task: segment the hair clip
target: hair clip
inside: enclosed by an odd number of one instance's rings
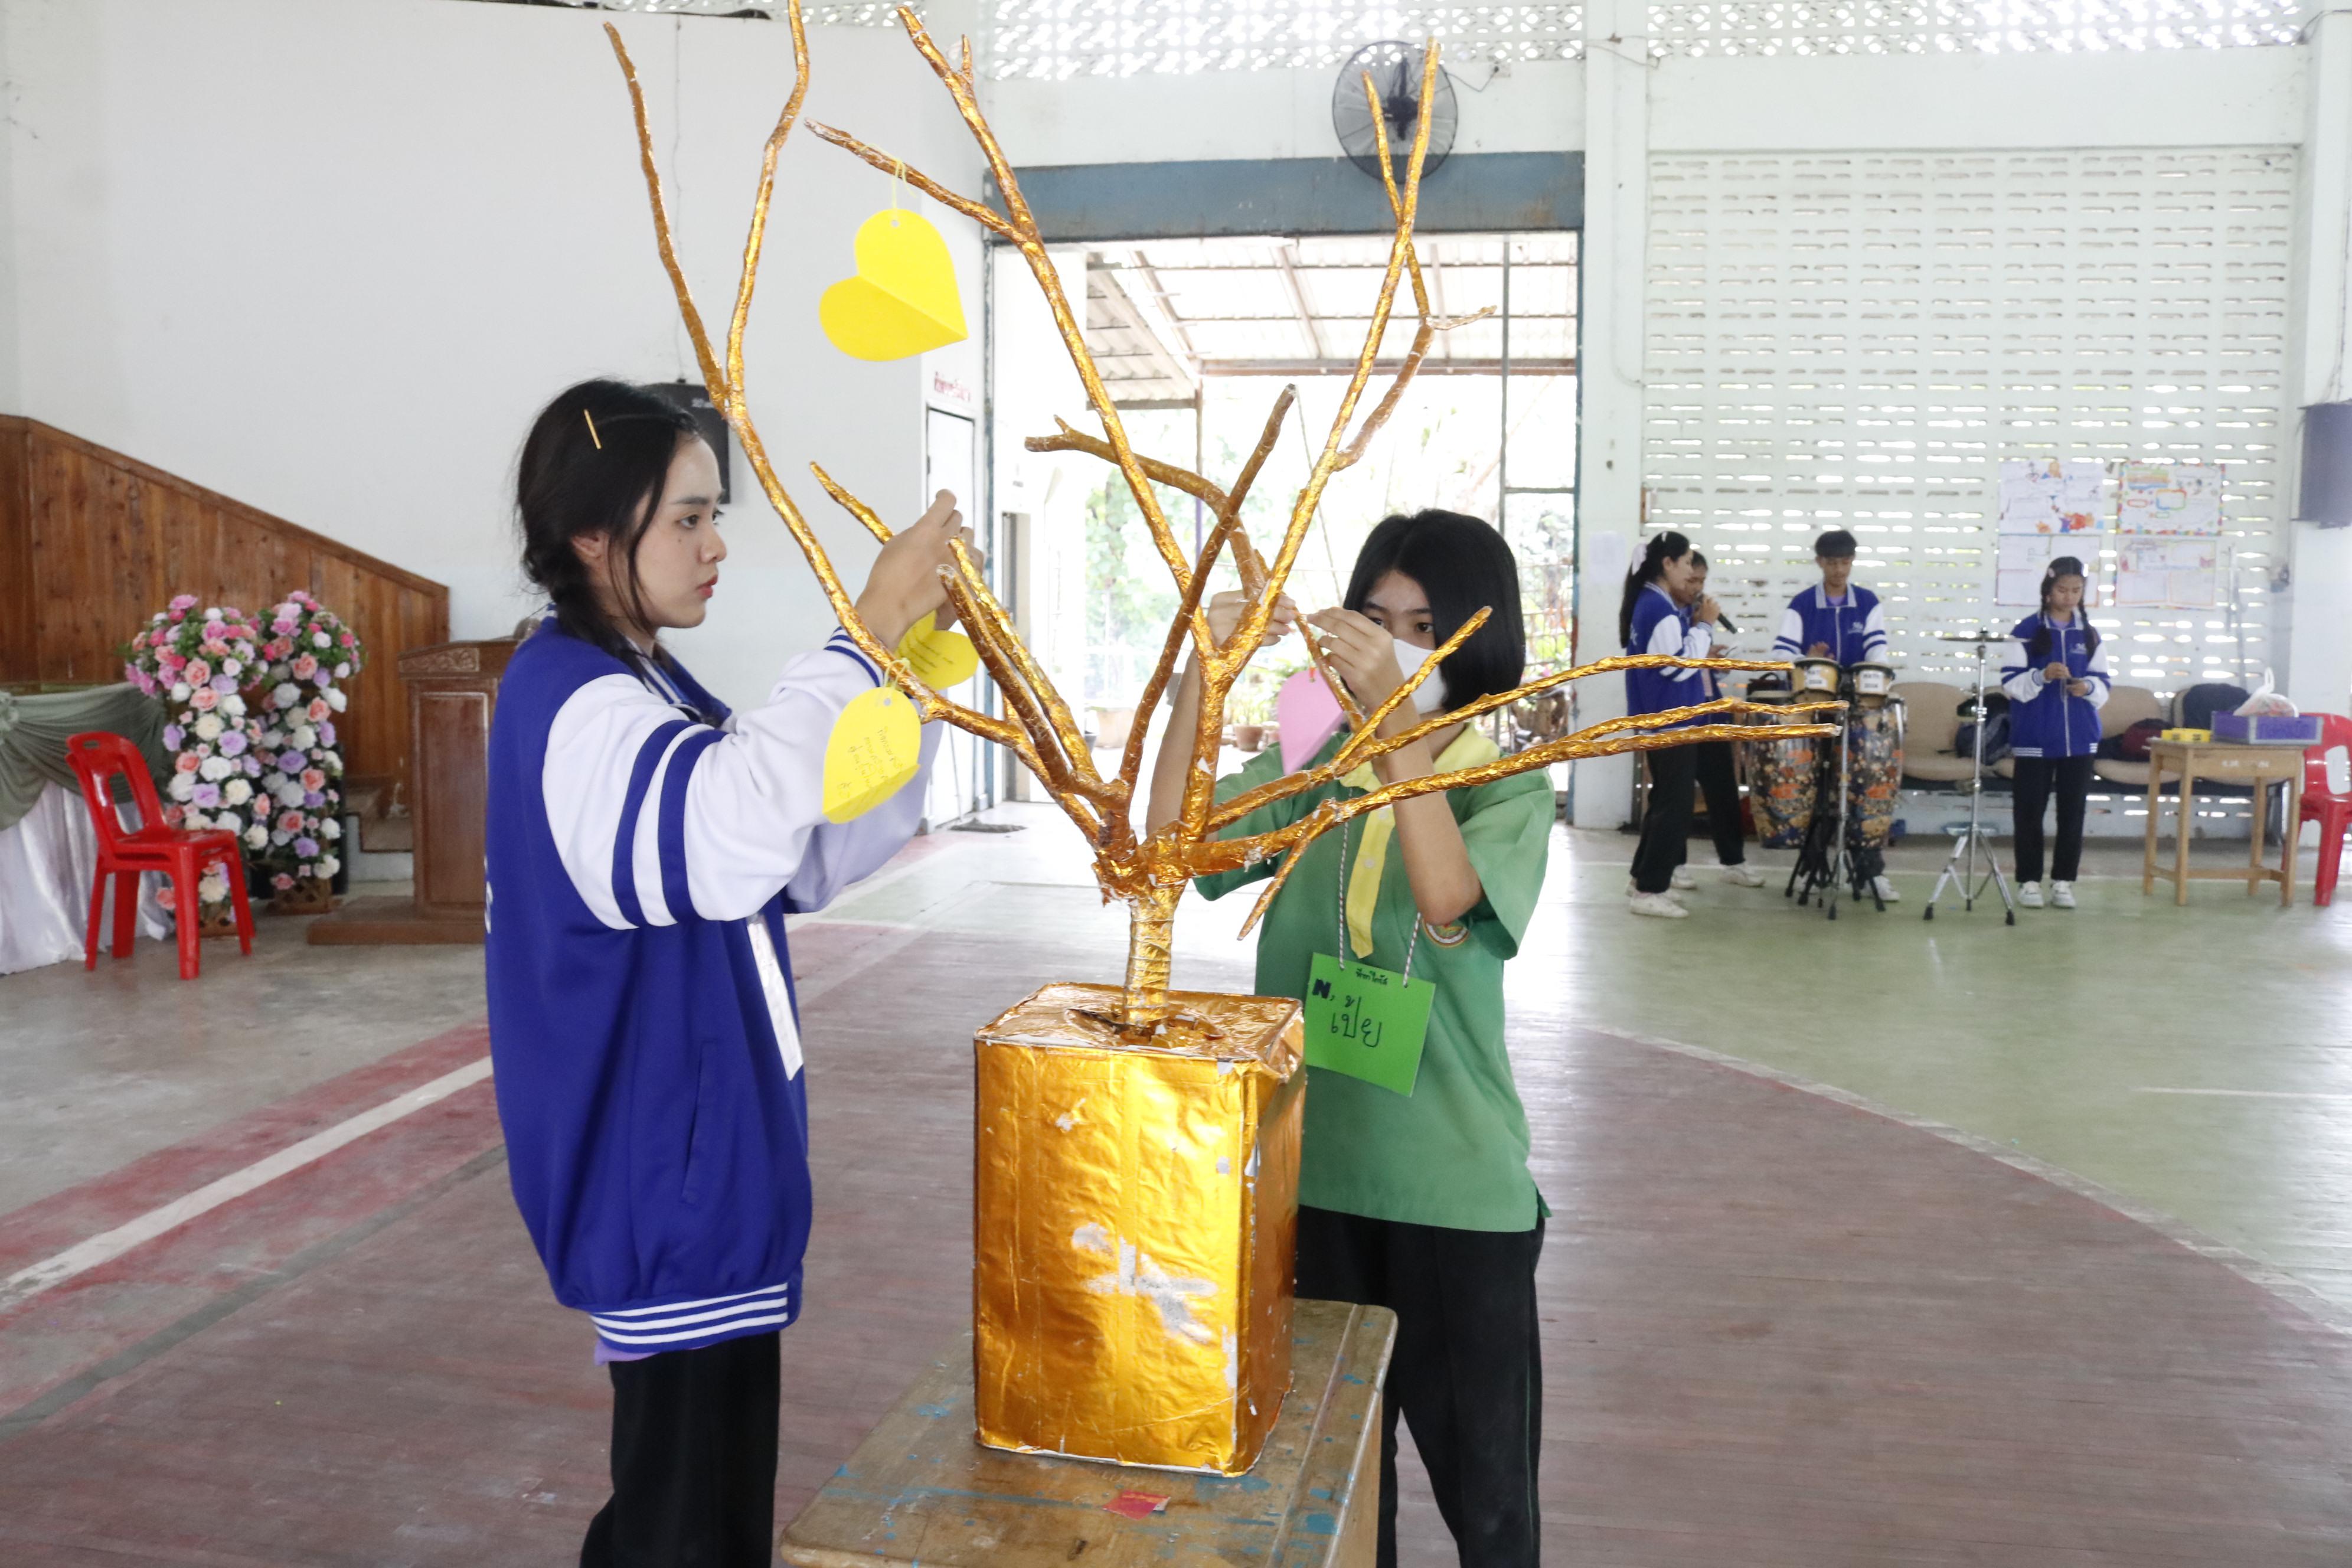
[[[602,451],[602,444],[592,412],[583,405],[583,414],[593,443],[598,450]]]

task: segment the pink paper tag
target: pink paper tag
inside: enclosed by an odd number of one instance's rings
[[[1282,764],[1286,772],[1295,772],[1307,764],[1345,721],[1345,715],[1332,691],[1317,669],[1310,668],[1292,676],[1281,688],[1275,703]]]
[[[1106,1510],[1131,1520],[1139,1521],[1156,1513],[1164,1512],[1170,1500],[1168,1496],[1133,1489],[1122,1490],[1112,1501],[1103,1505]]]

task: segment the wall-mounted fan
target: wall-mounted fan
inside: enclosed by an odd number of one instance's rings
[[[1346,153],[1358,167],[1375,179],[1380,176],[1378,132],[1363,91],[1362,78],[1369,71],[1380,100],[1381,118],[1385,120],[1395,176],[1401,184],[1406,174],[1419,117],[1424,50],[1420,45],[1392,40],[1373,43],[1359,50],[1340,69],[1332,105],[1334,129]],[[1436,74],[1431,114],[1431,137],[1423,169],[1424,179],[1440,168],[1452,146],[1457,121],[1456,92],[1442,67]]]

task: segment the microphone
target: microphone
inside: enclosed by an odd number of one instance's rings
[[[1730,617],[1718,609],[1717,625],[1725,634],[1731,636],[1738,636],[1738,629]]]

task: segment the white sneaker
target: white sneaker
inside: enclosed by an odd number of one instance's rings
[[[1899,895],[1890,878],[1883,874],[1874,878],[1872,884],[1873,889],[1878,900],[1889,903],[1899,902]]]
[[[1671,874],[1670,885],[1673,889],[1687,890],[1696,889],[1696,879],[1687,864],[1675,867]]]
[[[2043,899],[2040,884],[2036,882],[2025,882],[2021,885],[2019,892],[2019,902],[2021,907],[2029,909],[2039,909],[2043,907]]]
[[[1750,888],[1763,887],[1766,879],[1753,868],[1744,863],[1721,867],[1723,880],[1733,885]]]
[[[1671,919],[1685,918],[1689,911],[1666,893],[1642,893],[1637,891],[1630,897],[1628,907],[1633,915]]]
[[[2072,882],[2053,879],[2050,885],[2050,903],[2053,908],[2074,910],[2076,906]]]

